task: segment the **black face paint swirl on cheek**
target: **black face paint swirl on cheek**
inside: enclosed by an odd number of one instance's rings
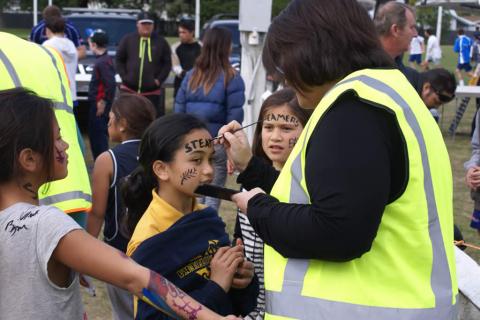
[[[197,172],[196,168],[191,168],[182,173],[181,180],[181,185],[183,185],[185,181],[186,181],[196,176],[197,176]]]

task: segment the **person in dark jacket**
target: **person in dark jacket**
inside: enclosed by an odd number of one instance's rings
[[[174,85],[174,97],[175,97],[187,72],[193,68],[196,60],[200,54],[201,50],[201,44],[195,38],[193,21],[189,20],[183,20],[179,22],[178,31],[179,41],[172,45],[172,70],[175,74]]]
[[[230,64],[229,59],[231,48],[231,34],[227,29],[215,27],[206,32],[201,53],[195,64],[194,69],[188,72],[175,99],[175,112],[188,113],[195,115],[206,122],[210,133],[214,138],[222,126],[234,120],[240,123],[244,120],[243,105],[245,101],[245,86],[243,80]],[[226,180],[226,155],[222,146],[216,144],[214,160],[215,176],[212,184],[223,186]],[[207,197],[204,201],[206,205],[218,210],[220,203],[219,199]]]
[[[115,95],[116,86],[115,77],[115,71],[112,59],[108,54],[107,49],[108,41],[108,36],[105,31],[99,29],[94,31],[89,40],[89,46],[96,56],[94,68],[89,86],[89,100],[90,108],[88,126],[88,132],[92,153],[94,160],[102,153],[108,150],[108,117]]]
[[[156,109],[158,118],[166,113],[163,99],[162,84],[166,80],[171,69],[171,54],[170,47],[165,39],[154,32],[154,16],[146,12],[142,12],[138,15],[137,22],[137,32],[128,34],[123,37],[117,49],[116,58],[116,64],[117,70],[122,80],[121,90],[130,93],[136,93],[144,96],[152,102]]]

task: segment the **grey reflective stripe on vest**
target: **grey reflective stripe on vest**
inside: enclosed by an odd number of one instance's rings
[[[425,309],[405,309],[367,306],[303,296],[288,293],[270,291],[266,290],[266,312],[273,315],[277,315],[295,319],[308,320],[457,320],[456,306],[444,305],[433,308]]]
[[[63,103],[57,102],[54,107],[58,110],[63,110],[68,112],[69,113],[73,114],[73,108],[69,106],[67,102],[66,91],[61,75],[60,71],[57,66],[56,60],[52,53],[49,50],[42,46],[40,46],[50,57],[52,61],[52,63],[54,67],[57,72],[61,89],[63,99]]]
[[[281,292],[266,290],[266,311],[271,314],[299,319],[326,319],[358,320],[362,319],[375,320],[393,319],[397,320],[430,319],[445,319],[451,320],[456,319],[456,306],[452,305],[452,288],[450,272],[439,222],[426,146],[420,126],[409,105],[393,88],[379,80],[363,75],[340,82],[336,86],[354,81],[359,81],[387,95],[401,107],[408,123],[415,135],[420,149],[424,174],[424,187],[428,209],[429,225],[429,235],[433,252],[433,262],[430,282],[432,290],[435,296],[435,308],[417,309],[405,309],[367,306],[303,296],[300,294],[303,287],[303,283],[308,267],[308,260],[288,259],[284,275],[283,287]],[[301,178],[303,174],[301,165],[294,165],[297,161],[301,164],[301,152],[292,165],[291,195],[296,194],[289,199],[301,200],[302,198],[299,194],[303,193],[304,200],[308,198],[300,184]],[[302,202],[294,201],[294,203],[308,203],[308,201]],[[303,148],[307,141],[303,141]]]
[[[73,114],[73,108],[68,105],[64,103],[60,102],[55,102],[54,105],[54,107],[56,110],[60,110],[65,111],[71,114]]]
[[[17,88],[22,86],[20,79],[16,71],[11,62],[1,49],[0,52],[0,59],[4,65],[13,82],[15,87]],[[54,102],[54,108],[57,110],[62,110],[67,112],[73,114],[73,109],[66,103],[66,99],[65,90],[60,78],[61,86],[62,86],[63,102]],[[60,77],[60,74],[53,56],[48,50],[43,47],[40,48],[44,49],[50,56],[54,64],[56,69],[59,76]]]
[[[309,197],[304,191],[301,186],[301,182],[303,177],[302,162],[302,152],[299,153],[292,163],[291,178],[291,185],[289,203],[305,204],[309,202]],[[302,142],[302,151],[306,146],[307,140],[307,136],[306,134]],[[309,122],[307,126],[304,130],[308,132],[310,124]]]
[[[48,196],[39,200],[40,205],[52,205],[65,201],[81,199],[91,202],[93,200],[92,199],[91,195],[84,193],[81,191],[73,191],[69,192],[61,193],[49,196]]]
[[[19,77],[14,68],[12,64],[8,58],[2,50],[0,48],[0,59],[4,65],[13,82],[15,87],[21,87],[21,82]]]

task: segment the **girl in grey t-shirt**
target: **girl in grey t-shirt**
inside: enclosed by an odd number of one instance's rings
[[[141,299],[148,297],[148,301],[170,315],[193,319],[220,319],[222,318],[201,305],[156,273],[135,263],[119,251],[88,235],[69,217],[55,207],[39,206],[37,194],[40,186],[51,181],[62,179],[67,175],[68,144],[62,139],[51,101],[37,96],[33,92],[20,88],[0,91],[0,207],[0,316],[1,320],[32,319],[85,319],[79,289],[78,271],[127,290]],[[227,319],[237,319],[231,316]]]

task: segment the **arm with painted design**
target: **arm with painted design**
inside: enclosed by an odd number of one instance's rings
[[[98,279],[112,284],[128,291],[174,317],[177,313],[181,318],[190,319],[225,319],[201,305],[162,276],[146,268],[137,264],[123,253],[92,237],[82,230],[77,229],[66,234],[59,242],[53,253],[49,266],[56,270],[65,270],[67,274],[72,269],[83,274],[89,275]],[[226,319],[238,319],[231,316]]]

